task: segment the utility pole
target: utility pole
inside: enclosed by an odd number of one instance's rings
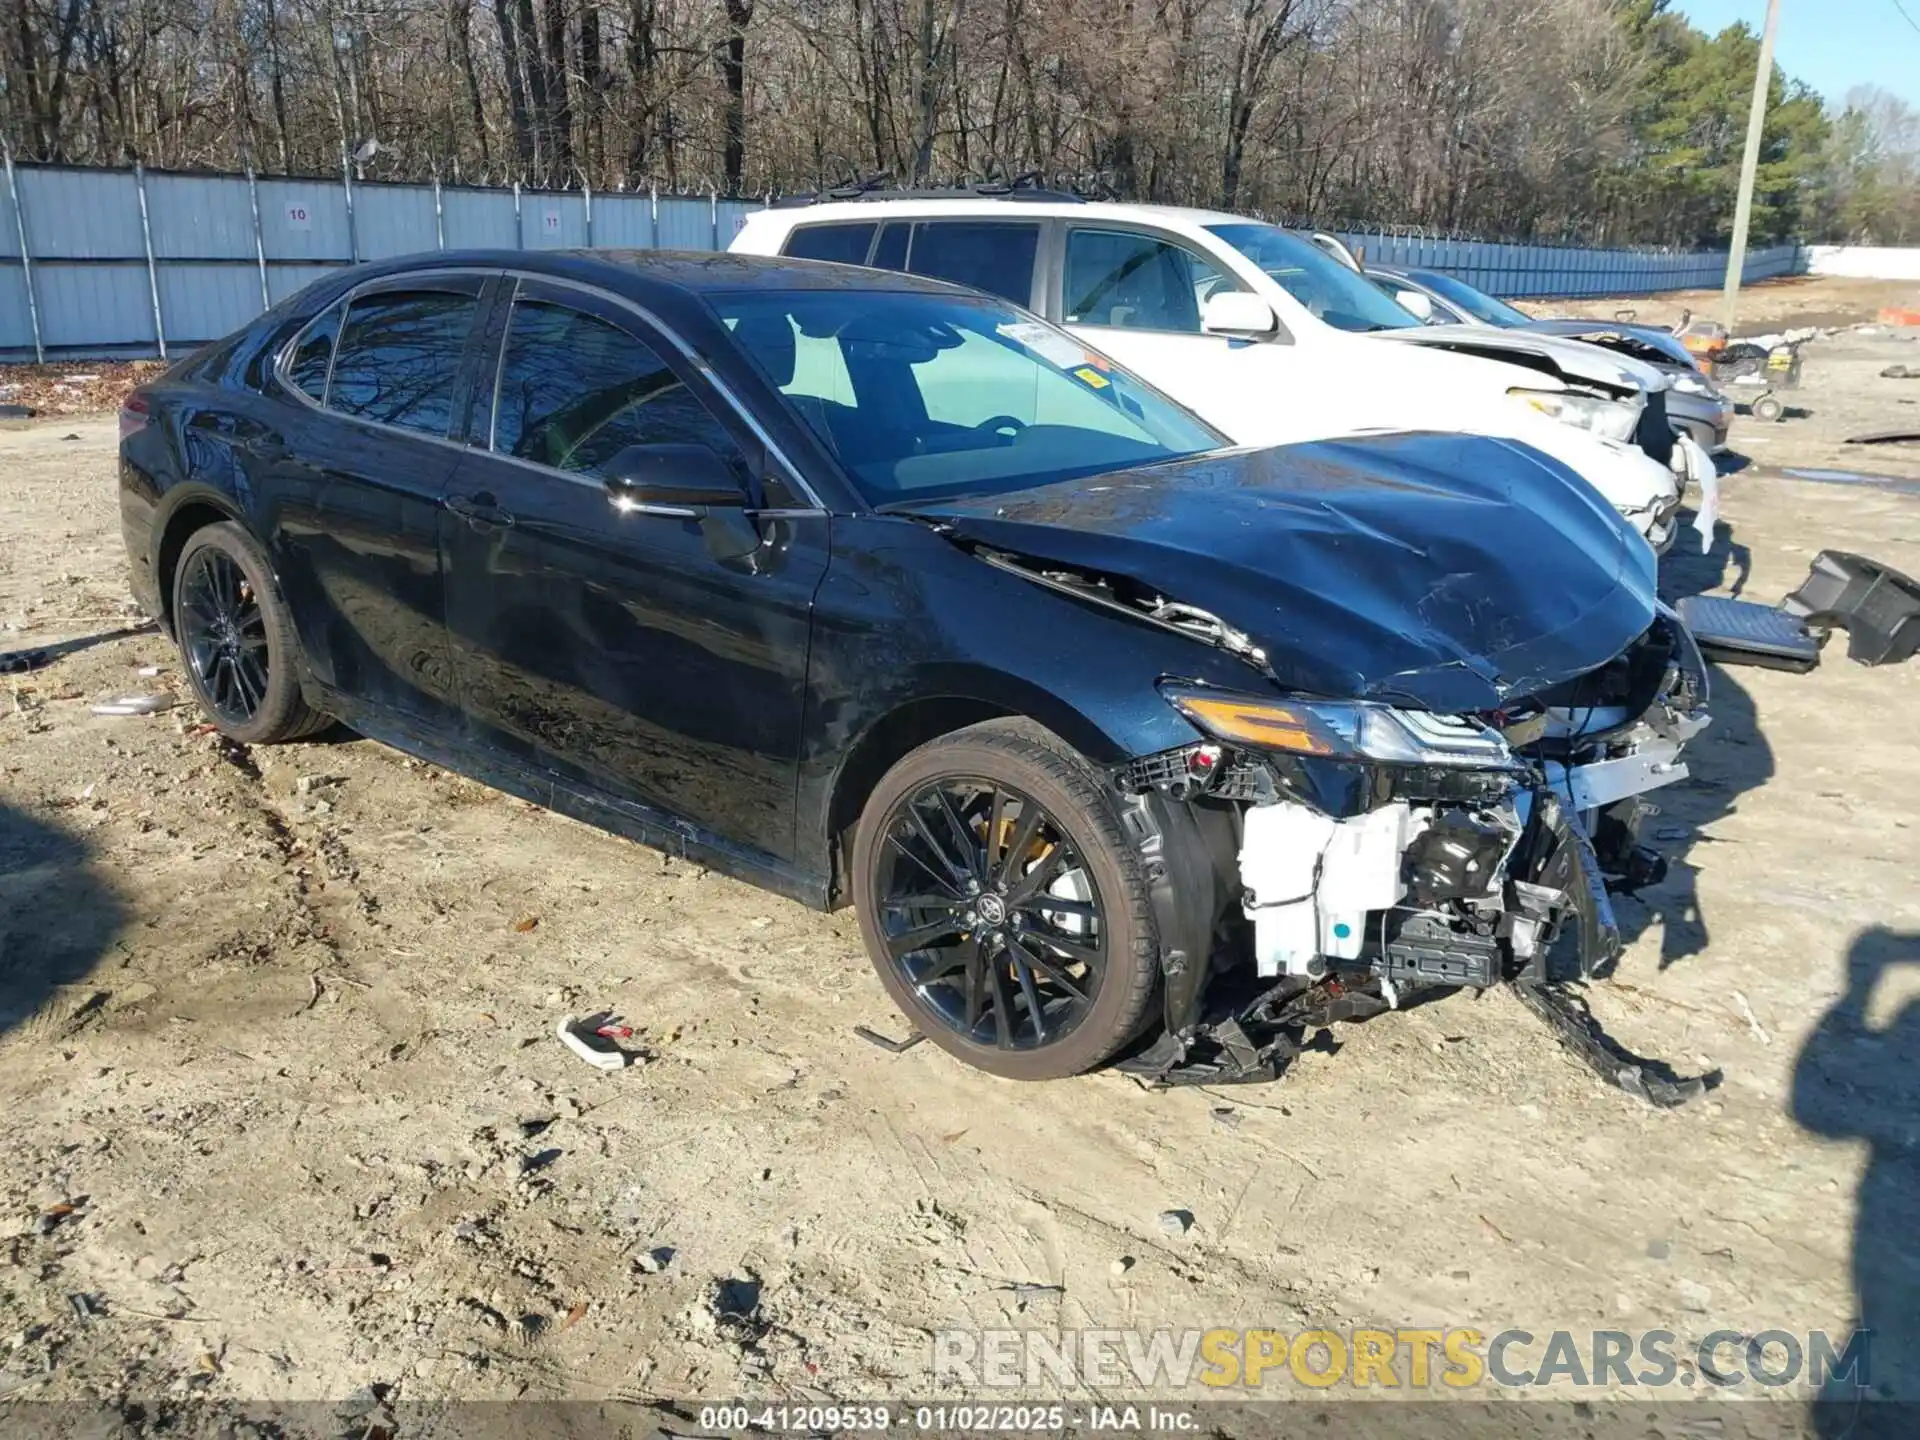
[[[1734,330],[1739,292],[1744,264],[1753,194],[1772,75],[1772,58],[1781,0],[1768,0],[1749,115],[1730,250],[1724,285],[1723,320],[1730,337]]]

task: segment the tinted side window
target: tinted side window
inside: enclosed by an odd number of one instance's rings
[[[349,307],[336,352],[327,401],[329,408],[357,417],[440,436],[447,434],[462,354],[477,306],[474,297],[444,292],[387,292],[354,301]]]
[[[911,273],[968,285],[1025,305],[1031,300],[1033,272],[1039,233],[1039,225],[951,221],[916,224],[908,266]]]
[[[315,402],[323,402],[337,334],[341,310],[337,304],[313,321],[299,339],[285,366],[287,380]]]
[[[1201,301],[1219,289],[1234,289],[1233,283],[1208,262],[1179,246],[1142,233],[1077,229],[1068,233],[1062,314],[1067,323],[1199,334]]]
[[[496,451],[557,469],[605,477],[607,463],[629,445],[695,442],[709,446],[745,474],[745,460],[731,436],[648,345],[611,323],[562,305],[520,299],[513,307],[500,374],[492,444]]]
[[[845,223],[800,227],[790,235],[784,253],[792,257],[861,265],[865,264],[869,248],[876,226],[871,223]]]

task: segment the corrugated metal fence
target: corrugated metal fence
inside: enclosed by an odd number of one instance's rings
[[[1728,255],[1722,251],[1686,251],[1652,248],[1612,249],[1438,238],[1392,231],[1334,231],[1351,248],[1364,248],[1366,264],[1443,271],[1497,297],[1611,297],[1682,289],[1719,288],[1724,280]],[[1807,253],[1798,243],[1749,250],[1742,266],[1743,283],[1805,271]]]
[[[0,358],[19,360],[36,355],[178,354],[231,331],[335,267],[438,248],[551,248],[589,246],[711,250],[725,247],[756,202],[650,193],[549,192],[14,165],[0,200]]]
[[[336,266],[439,248],[544,248],[584,246],[693,249],[723,249],[757,201],[649,193],[557,192],[11,165],[0,201],[0,359],[181,352],[231,331]],[[1725,256],[1706,253],[1559,248],[1357,231],[1341,233],[1376,263],[1442,268],[1498,295],[1611,295],[1720,283]],[[1798,246],[1751,252],[1745,269],[1749,280],[1790,272],[1800,266]]]

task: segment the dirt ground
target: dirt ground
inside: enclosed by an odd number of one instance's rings
[[[1920,1311],[1912,1279],[1920,1046],[1920,665],[1853,666],[1838,636],[1814,674],[1716,669],[1715,725],[1692,749],[1693,778],[1659,796],[1670,878],[1619,907],[1633,944],[1593,1007],[1622,1042],[1722,1082],[1693,1107],[1660,1113],[1597,1083],[1505,992],[1455,996],[1353,1028],[1269,1086],[1149,1094],[1115,1073],[1026,1087],[969,1072],[929,1045],[893,1056],[855,1037],[854,1025],[902,1034],[845,912],[827,917],[549,814],[354,736],[250,752],[220,745],[197,723],[171,646],[130,615],[114,494],[112,417],[0,429],[0,649],[54,646],[53,663],[0,684],[0,1395],[162,1406],[191,1398],[334,1399],[384,1385],[390,1398],[930,1397],[931,1331],[980,1328],[1456,1326],[1709,1333],[1850,1329],[1866,1285],[1880,1389],[1920,1399]],[[1668,586],[1777,600],[1823,547],[1861,551],[1920,575],[1920,446],[1845,447],[1844,435],[1920,417],[1920,382],[1877,378],[1888,362],[1920,363],[1916,337],[1878,332],[1815,341],[1788,422],[1740,420],[1714,552],[1671,557]],[[552,1035],[561,1015],[608,1008],[629,1018],[647,1062],[607,1076],[576,1061]],[[143,692],[182,702],[149,718],[94,717],[93,702]],[[1873,484],[1792,479],[1787,465],[1886,476]],[[1186,1234],[1163,1229],[1165,1210],[1191,1212]]]

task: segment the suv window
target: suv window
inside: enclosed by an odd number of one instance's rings
[[[324,403],[342,307],[336,304],[310,323],[287,358],[285,380],[317,403]]]
[[[876,227],[874,223],[841,223],[799,227],[791,234],[783,252],[790,257],[864,265]]]
[[[1065,323],[1199,334],[1201,303],[1215,291],[1235,289],[1234,282],[1209,262],[1181,246],[1145,233],[1113,230],[1072,229],[1067,238],[1062,312]]]
[[[462,356],[477,306],[475,297],[448,292],[384,292],[352,301],[343,324],[327,392],[327,407],[352,416],[438,436],[447,435]]]
[[[916,223],[906,266],[911,273],[970,286],[1026,306],[1031,301],[1034,264],[1038,247],[1039,225],[1031,223],[978,222],[957,220]]]
[[[605,478],[607,463],[628,446],[665,443],[702,443],[728,459],[744,477],[746,461],[729,433],[648,344],[610,322],[561,304],[521,299],[513,305],[500,372],[492,442],[493,450],[560,470]]]

